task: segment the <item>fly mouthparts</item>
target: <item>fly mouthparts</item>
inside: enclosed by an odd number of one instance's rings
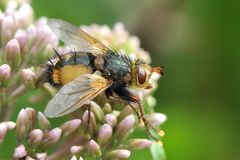
[[[154,87],[150,84],[143,89],[152,89]]]
[[[163,66],[159,67],[157,67],[151,68],[151,72],[154,72],[159,74],[164,75],[164,73]]]

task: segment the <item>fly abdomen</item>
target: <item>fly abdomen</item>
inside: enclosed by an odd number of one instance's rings
[[[77,54],[72,54],[70,57],[69,55],[61,57],[55,64],[48,64],[47,67],[45,74],[45,81],[49,83],[50,85],[54,87],[59,88],[64,85],[73,80],[79,76],[85,74],[91,74],[95,71],[94,62],[94,58],[96,58],[92,55],[87,53],[75,53]]]

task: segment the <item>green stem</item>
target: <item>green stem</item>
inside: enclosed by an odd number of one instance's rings
[[[13,111],[13,105],[17,97],[18,97],[24,94],[26,90],[25,86],[23,85],[21,85],[15,89],[9,96],[10,97],[6,97],[6,90],[1,93],[5,95],[2,100],[3,100],[3,102],[1,106],[0,117],[0,121],[5,121],[9,120]]]

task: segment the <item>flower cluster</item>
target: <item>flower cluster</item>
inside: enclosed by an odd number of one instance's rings
[[[115,49],[117,51],[121,51],[129,55],[134,58],[139,58],[143,59],[148,63],[152,62],[151,61],[151,59],[148,53],[141,48],[140,47],[140,40],[135,36],[129,35],[129,34],[124,27],[124,25],[122,23],[118,22],[113,27],[113,29],[111,29],[106,25],[104,25],[100,26],[95,24],[88,26],[81,26],[81,30],[82,29],[86,32],[95,37],[106,45],[111,47]]]
[[[7,132],[14,130],[16,134],[17,145],[13,153],[13,159],[57,159],[64,157],[75,159],[84,159],[93,157],[104,160],[119,159],[128,159],[132,150],[139,150],[150,147],[153,142],[150,140],[132,136],[128,136],[132,133],[144,128],[140,124],[134,111],[131,106],[121,106],[120,110],[118,104],[103,100],[105,98],[101,96],[90,102],[90,108],[84,107],[71,114],[70,120],[64,122],[58,127],[54,127],[41,111],[37,115],[35,109],[31,108],[22,109],[19,113],[16,122],[9,121],[17,99],[22,95],[37,87],[36,85],[41,79],[41,64],[46,63],[47,59],[53,53],[51,48],[56,48],[60,53],[69,52],[68,46],[60,46],[58,38],[53,34],[47,24],[47,19],[45,16],[35,21],[33,10],[31,6],[27,0],[11,0],[6,3],[6,7],[4,11],[0,13],[0,94],[0,146],[6,137]],[[125,29],[122,23],[116,23],[112,29],[105,25],[100,26],[95,24],[90,26],[81,26],[82,29],[108,46],[125,53],[134,58],[141,58],[150,63],[151,60],[149,54],[140,47],[140,42],[138,38],[129,34]],[[153,108],[156,103],[152,93],[157,87],[156,81],[161,77],[152,74],[153,83],[153,88],[149,90],[136,91],[136,93],[146,105],[147,112],[146,119],[154,128],[158,128],[166,119],[166,115],[159,113],[155,113]],[[42,101],[46,101],[48,95],[44,91],[40,90],[35,94],[34,92],[30,97],[32,102]],[[47,87],[48,91],[52,92],[52,88]],[[42,88],[46,89],[46,84]]]
[[[91,109],[90,113],[88,110],[80,112],[79,118],[70,120],[60,125],[59,127],[53,128],[49,120],[44,115],[42,112],[38,112],[37,118],[38,120],[38,126],[36,123],[36,114],[34,109],[30,108],[22,109],[19,113],[16,122],[4,122],[0,123],[0,142],[2,142],[8,130],[15,129],[18,144],[14,151],[13,158],[18,159],[24,158],[29,159],[45,159],[46,157],[49,159],[57,159],[62,156],[72,155],[72,159],[76,159],[86,157],[86,156],[104,159],[125,159],[129,158],[132,150],[139,150],[151,147],[152,141],[145,139],[133,138],[129,140],[129,134],[134,131],[134,126],[136,126],[135,116],[131,112],[127,105],[126,108],[123,112],[118,112],[113,110],[110,104],[106,103],[102,109],[96,102],[91,101],[90,105]],[[160,115],[153,114],[149,115],[148,119],[153,125],[158,126],[164,122],[166,118],[165,115],[158,113]],[[47,149],[53,145],[57,144],[59,141],[63,141],[59,151],[49,154]],[[40,128],[34,128],[37,126]]]
[[[58,43],[57,37],[52,33],[50,29],[47,25],[47,19],[43,17],[36,21],[34,21],[34,15],[33,10],[31,6],[28,2],[24,1],[16,1],[12,0],[7,2],[6,7],[4,12],[0,12],[0,42],[1,46],[0,59],[0,107],[2,119],[8,119],[10,115],[5,113],[12,109],[10,105],[9,107],[9,102],[13,101],[13,100],[27,89],[33,89],[37,79],[36,71],[38,70],[40,64],[45,62],[49,52],[53,47],[57,47]],[[6,93],[11,93],[10,95],[6,95]]]
[[[78,119],[74,119],[64,123],[59,127],[53,128],[48,120],[42,112],[38,112],[38,123],[39,129],[35,129],[35,116],[36,114],[34,109],[30,108],[25,108],[27,109],[22,109],[19,113],[17,118],[16,123],[12,122],[4,122],[0,123],[0,142],[2,142],[8,130],[15,128],[16,135],[18,143],[13,154],[13,159],[19,159],[24,158],[29,159],[33,158],[38,159],[46,159],[47,155],[46,148],[47,148],[57,143],[60,139],[60,138],[68,136],[74,132],[79,126],[82,121]]]

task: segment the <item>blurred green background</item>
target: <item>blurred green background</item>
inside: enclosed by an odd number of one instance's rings
[[[162,126],[167,135],[163,138],[164,146],[168,160],[238,160],[240,156],[240,143],[239,139],[240,127],[239,128],[240,116],[239,100],[240,80],[240,52],[240,1],[234,0],[229,1],[225,0],[141,0],[123,0],[119,1],[115,0],[82,1],[78,0],[51,0],[47,1],[37,0],[33,0],[33,8],[35,9],[36,17],[44,16],[63,19],[77,25],[94,23],[112,25],[117,22],[122,21],[130,33],[138,36],[141,40],[141,46],[151,54],[155,66],[162,64],[165,66],[165,74],[159,82],[159,89],[155,96],[158,102],[157,111],[165,113],[168,117],[167,122]],[[143,152],[135,152],[131,159],[141,159],[146,154],[145,159],[151,159],[148,151]]]

